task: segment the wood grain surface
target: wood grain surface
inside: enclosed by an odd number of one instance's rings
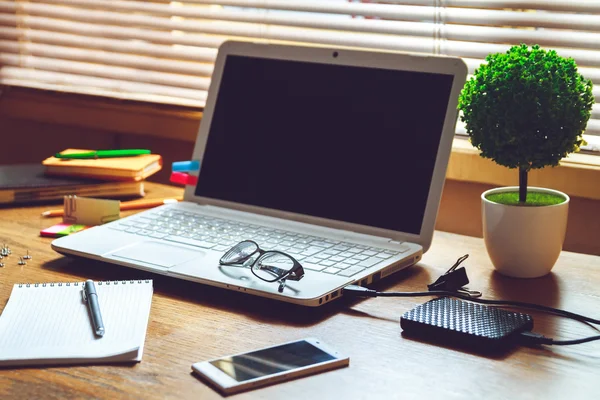
[[[428,298],[374,298],[363,300],[341,299],[319,308],[304,308],[104,263],[63,257],[50,249],[51,239],[39,237],[39,231],[59,222],[61,218],[42,218],[39,213],[54,206],[0,208],[0,243],[7,243],[14,253],[3,261],[6,267],[0,268],[0,309],[4,308],[15,283],[153,278],[154,294],[142,363],[132,364],[0,369],[0,399],[77,399],[82,398],[211,399],[222,397],[191,372],[191,363],[305,337],[317,337],[350,357],[349,367],[236,395],[230,398],[287,399],[451,399],[474,398],[499,399],[598,399],[597,379],[600,372],[600,342],[571,346],[538,348],[520,347],[497,356],[483,355],[410,339],[401,335],[399,316]],[[465,264],[472,289],[481,290],[486,298],[507,299],[534,302],[600,318],[600,257],[563,252],[551,274],[540,279],[522,280],[506,278],[494,272],[481,239],[440,232],[436,232],[432,246],[419,264],[392,276],[372,287],[379,290],[421,291],[449,268],[460,255],[470,254]],[[554,338],[569,339],[598,334],[598,330],[588,325],[530,311],[535,320],[535,331]],[[148,183],[148,199],[181,195],[182,189]],[[17,261],[28,249],[33,258],[25,266],[18,265]]]

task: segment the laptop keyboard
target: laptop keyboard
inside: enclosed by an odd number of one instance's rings
[[[263,250],[278,250],[290,254],[300,262],[304,268],[325,273],[349,277],[407,250],[394,251],[307,235],[231,220],[206,216],[189,212],[170,210],[158,210],[109,224],[108,228],[122,231],[133,234],[224,252],[242,240],[255,240]]]

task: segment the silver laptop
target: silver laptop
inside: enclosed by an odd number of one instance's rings
[[[458,58],[234,42],[227,42],[220,48],[192,158],[201,161],[197,187],[187,186],[183,202],[166,205],[53,241],[52,248],[60,253],[81,256],[209,285],[308,306],[319,306],[340,297],[342,288],[351,283],[370,284],[418,262],[431,243],[457,117],[457,98],[466,78],[467,66]],[[287,280],[284,285],[259,279],[248,264],[223,265],[219,262],[228,249],[245,240],[255,241],[262,250],[289,253],[304,269],[301,280]]]

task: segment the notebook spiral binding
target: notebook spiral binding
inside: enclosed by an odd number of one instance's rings
[[[32,287],[62,287],[63,285],[68,287],[72,285],[73,286],[77,286],[81,285],[83,287],[85,282],[53,282],[49,283],[19,283],[16,285],[20,288],[25,287],[27,288]],[[95,283],[98,285],[115,285],[122,284],[120,285],[139,283],[137,284],[145,283],[149,283],[152,281],[148,279],[144,279],[142,280],[126,280],[118,281],[120,280],[110,281],[96,281]]]
[[[152,281],[148,279],[144,279],[146,280],[128,280],[130,281],[125,280],[119,281],[120,280],[110,281],[97,281],[96,283],[99,285],[117,285],[120,283],[121,285],[139,283],[137,284],[141,284],[142,282],[146,283],[150,283]]]

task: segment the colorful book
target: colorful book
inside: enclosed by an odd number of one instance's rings
[[[50,175],[56,175],[95,178],[95,179],[121,181],[140,181],[150,176],[159,171],[162,167],[162,159],[160,155],[154,154],[148,154],[129,157],[100,158],[94,159],[62,159],[51,156],[42,162],[46,169],[46,173]],[[90,152],[93,150],[79,149],[66,149],[60,154],[79,153]]]
[[[62,202],[65,195],[75,195],[83,197],[124,199],[144,196],[144,181],[119,182],[80,178],[69,178],[46,175],[44,166],[39,164],[0,165],[0,204],[48,202]]]

